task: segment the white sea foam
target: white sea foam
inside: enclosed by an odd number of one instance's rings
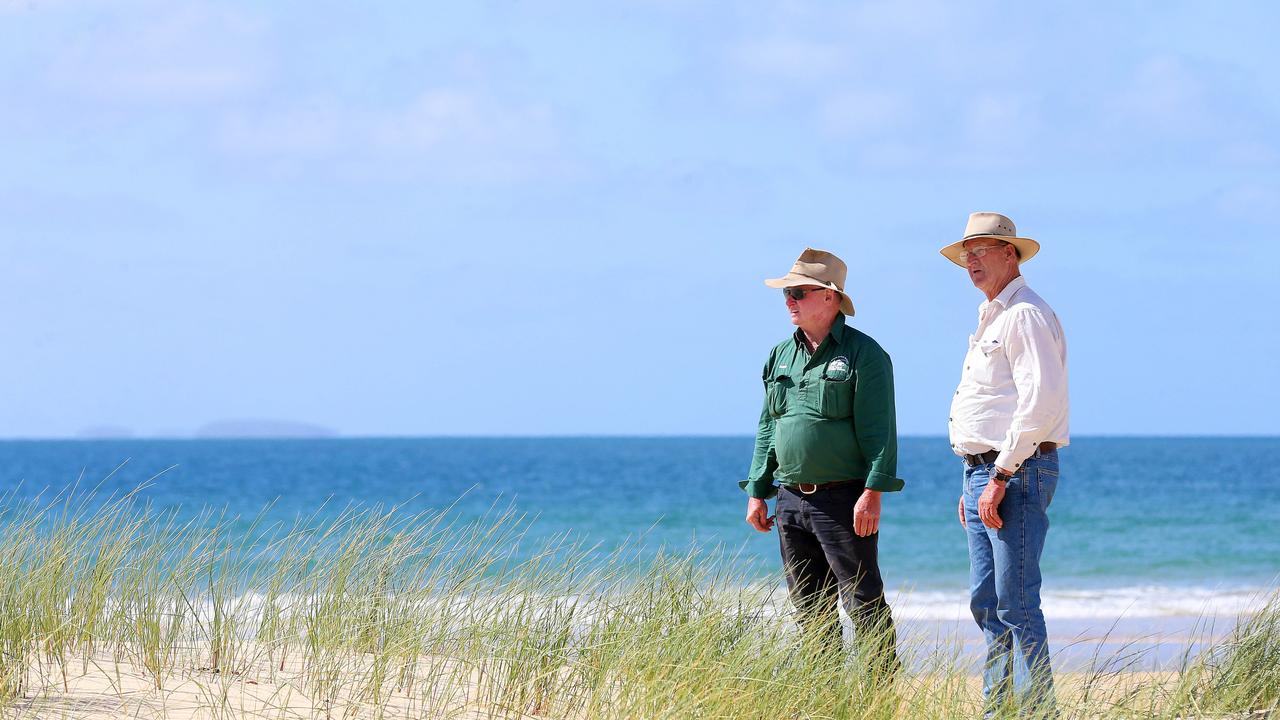
[[[1057,619],[1196,617],[1232,617],[1256,611],[1266,603],[1275,589],[1260,587],[1178,587],[1145,585],[1121,587],[1047,591],[1042,594],[1042,608],[1047,618]],[[967,590],[945,591],[904,589],[889,593],[889,600],[896,616],[909,619],[930,620],[970,620]]]

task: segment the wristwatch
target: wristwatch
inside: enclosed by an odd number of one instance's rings
[[[998,483],[1004,484],[1011,480],[1013,476],[1012,474],[1008,474],[1001,470],[997,470],[997,471],[993,477],[993,480]]]

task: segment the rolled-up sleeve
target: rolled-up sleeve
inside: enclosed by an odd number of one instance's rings
[[[884,492],[900,491],[905,482],[896,476],[897,449],[896,422],[892,365],[889,356],[878,345],[870,344],[859,353],[856,365],[853,422],[855,438],[868,464],[866,488]]]
[[[1007,327],[1005,349],[1017,395],[1017,404],[1000,453],[994,463],[1004,469],[1016,471],[1034,452],[1067,409],[1067,380],[1065,354],[1058,324],[1034,306],[1017,307]]]

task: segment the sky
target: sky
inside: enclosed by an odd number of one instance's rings
[[[761,404],[760,370],[771,346],[792,332],[781,295],[761,282],[785,274],[805,246],[831,250],[848,262],[854,325],[874,337],[893,357],[901,434],[945,435],[947,409],[982,295],[937,250],[960,237],[970,211],[1001,211],[1043,246],[1023,274],[1060,316],[1068,338],[1073,434],[1280,434],[1280,322],[1280,44],[1280,6],[1266,2],[720,2],[188,2],[168,0],[0,0],[0,437],[189,436],[214,422],[254,419],[308,423],[345,435],[752,434]]]

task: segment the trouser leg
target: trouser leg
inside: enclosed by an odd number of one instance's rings
[[[966,533],[970,560],[970,609],[976,623],[983,633],[986,646],[986,656],[983,668],[983,696],[989,708],[1006,701],[1011,678],[1012,640],[1007,628],[1001,621],[997,612],[999,603],[996,584],[994,549],[987,530],[979,516],[977,503],[988,481],[988,474],[985,466],[966,469],[963,495],[965,504]]]
[[[1028,460],[1007,486],[999,510],[1002,526],[999,530],[984,527],[977,515],[977,502],[988,482],[990,466],[973,467],[966,474],[966,513],[971,563],[971,609],[988,642],[988,655],[984,675],[984,694],[990,707],[1016,701],[1024,713],[1053,714],[1053,684],[1046,627],[1040,599],[1041,581],[1040,563],[1049,524],[1046,511],[1056,485],[1057,454],[1050,459],[1038,456]],[[1052,475],[1041,474],[1041,464],[1052,468]]]
[[[1028,460],[1008,485],[1000,510],[1004,526],[993,534],[996,591],[1000,601],[997,610],[1001,623],[1009,629],[1013,651],[1012,664],[1012,686],[1021,705],[1029,711],[1042,710],[1053,711],[1053,684],[1045,618],[1041,606],[1042,578],[1040,564],[1049,525],[1047,509],[1053,488],[1040,473],[1041,459],[1037,457]]]
[[[869,660],[883,669],[897,668],[895,629],[890,609],[884,595],[884,586],[878,562],[878,533],[859,538],[853,531],[853,509],[864,488],[861,484],[851,484],[816,493],[803,499],[808,505],[809,527],[820,545],[827,564],[835,578],[843,606],[852,621],[859,647]]]
[[[810,528],[807,507],[790,490],[782,489],[780,493],[776,514],[776,528],[779,534],[780,549],[790,597],[797,612],[797,619],[805,635],[820,637],[833,646],[840,647],[842,643],[837,604],[838,584],[819,541]]]

